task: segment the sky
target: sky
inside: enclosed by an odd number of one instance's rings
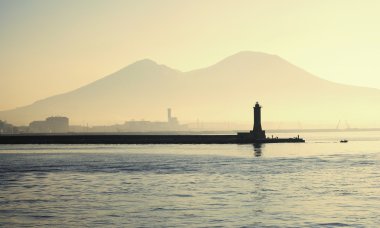
[[[27,105],[50,96],[67,92],[87,84],[114,72],[138,60],[147,58],[181,71],[187,71],[209,66],[224,58],[241,51],[258,51],[277,55],[319,77],[336,82],[380,89],[380,30],[378,26],[380,19],[380,1],[376,0],[200,0],[187,1],[167,0],[140,0],[136,1],[120,0],[35,0],[31,1],[19,0],[0,0],[0,111]]]

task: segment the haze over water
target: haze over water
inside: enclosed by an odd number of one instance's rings
[[[261,148],[250,145],[33,145],[4,145],[0,149],[0,227],[35,227],[57,225],[72,227],[106,226],[131,227],[171,227],[186,226],[201,227],[210,226],[243,227],[252,226],[305,227],[335,226],[376,227],[380,222],[380,132],[341,132],[337,133],[306,133],[302,135],[308,142],[304,144],[265,144]],[[349,138],[348,144],[338,143],[340,138]]]

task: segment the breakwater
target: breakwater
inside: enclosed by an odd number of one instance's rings
[[[73,135],[0,135],[0,144],[242,144],[265,143],[302,143],[306,141],[301,138],[276,138],[256,139],[244,137],[240,137],[237,135],[116,135],[100,135],[78,134]]]

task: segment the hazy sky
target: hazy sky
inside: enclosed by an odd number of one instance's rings
[[[140,59],[149,58],[176,69],[186,71],[210,65],[230,55],[243,50],[259,51],[278,55],[316,75],[332,81],[350,84],[380,88],[380,0],[229,0],[195,0],[189,1],[167,0],[109,0],[105,1],[95,0],[0,0],[0,110],[8,109],[29,104],[39,99],[71,90],[100,78]]]

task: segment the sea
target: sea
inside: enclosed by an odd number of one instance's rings
[[[0,227],[380,227],[380,131],[360,131],[352,132],[342,131],[340,132],[314,132],[300,133],[300,137],[306,138],[306,143],[294,143],[251,145],[56,145],[0,145]],[[274,134],[279,137],[289,137],[293,134]],[[340,139],[347,139],[348,143],[340,143]]]

